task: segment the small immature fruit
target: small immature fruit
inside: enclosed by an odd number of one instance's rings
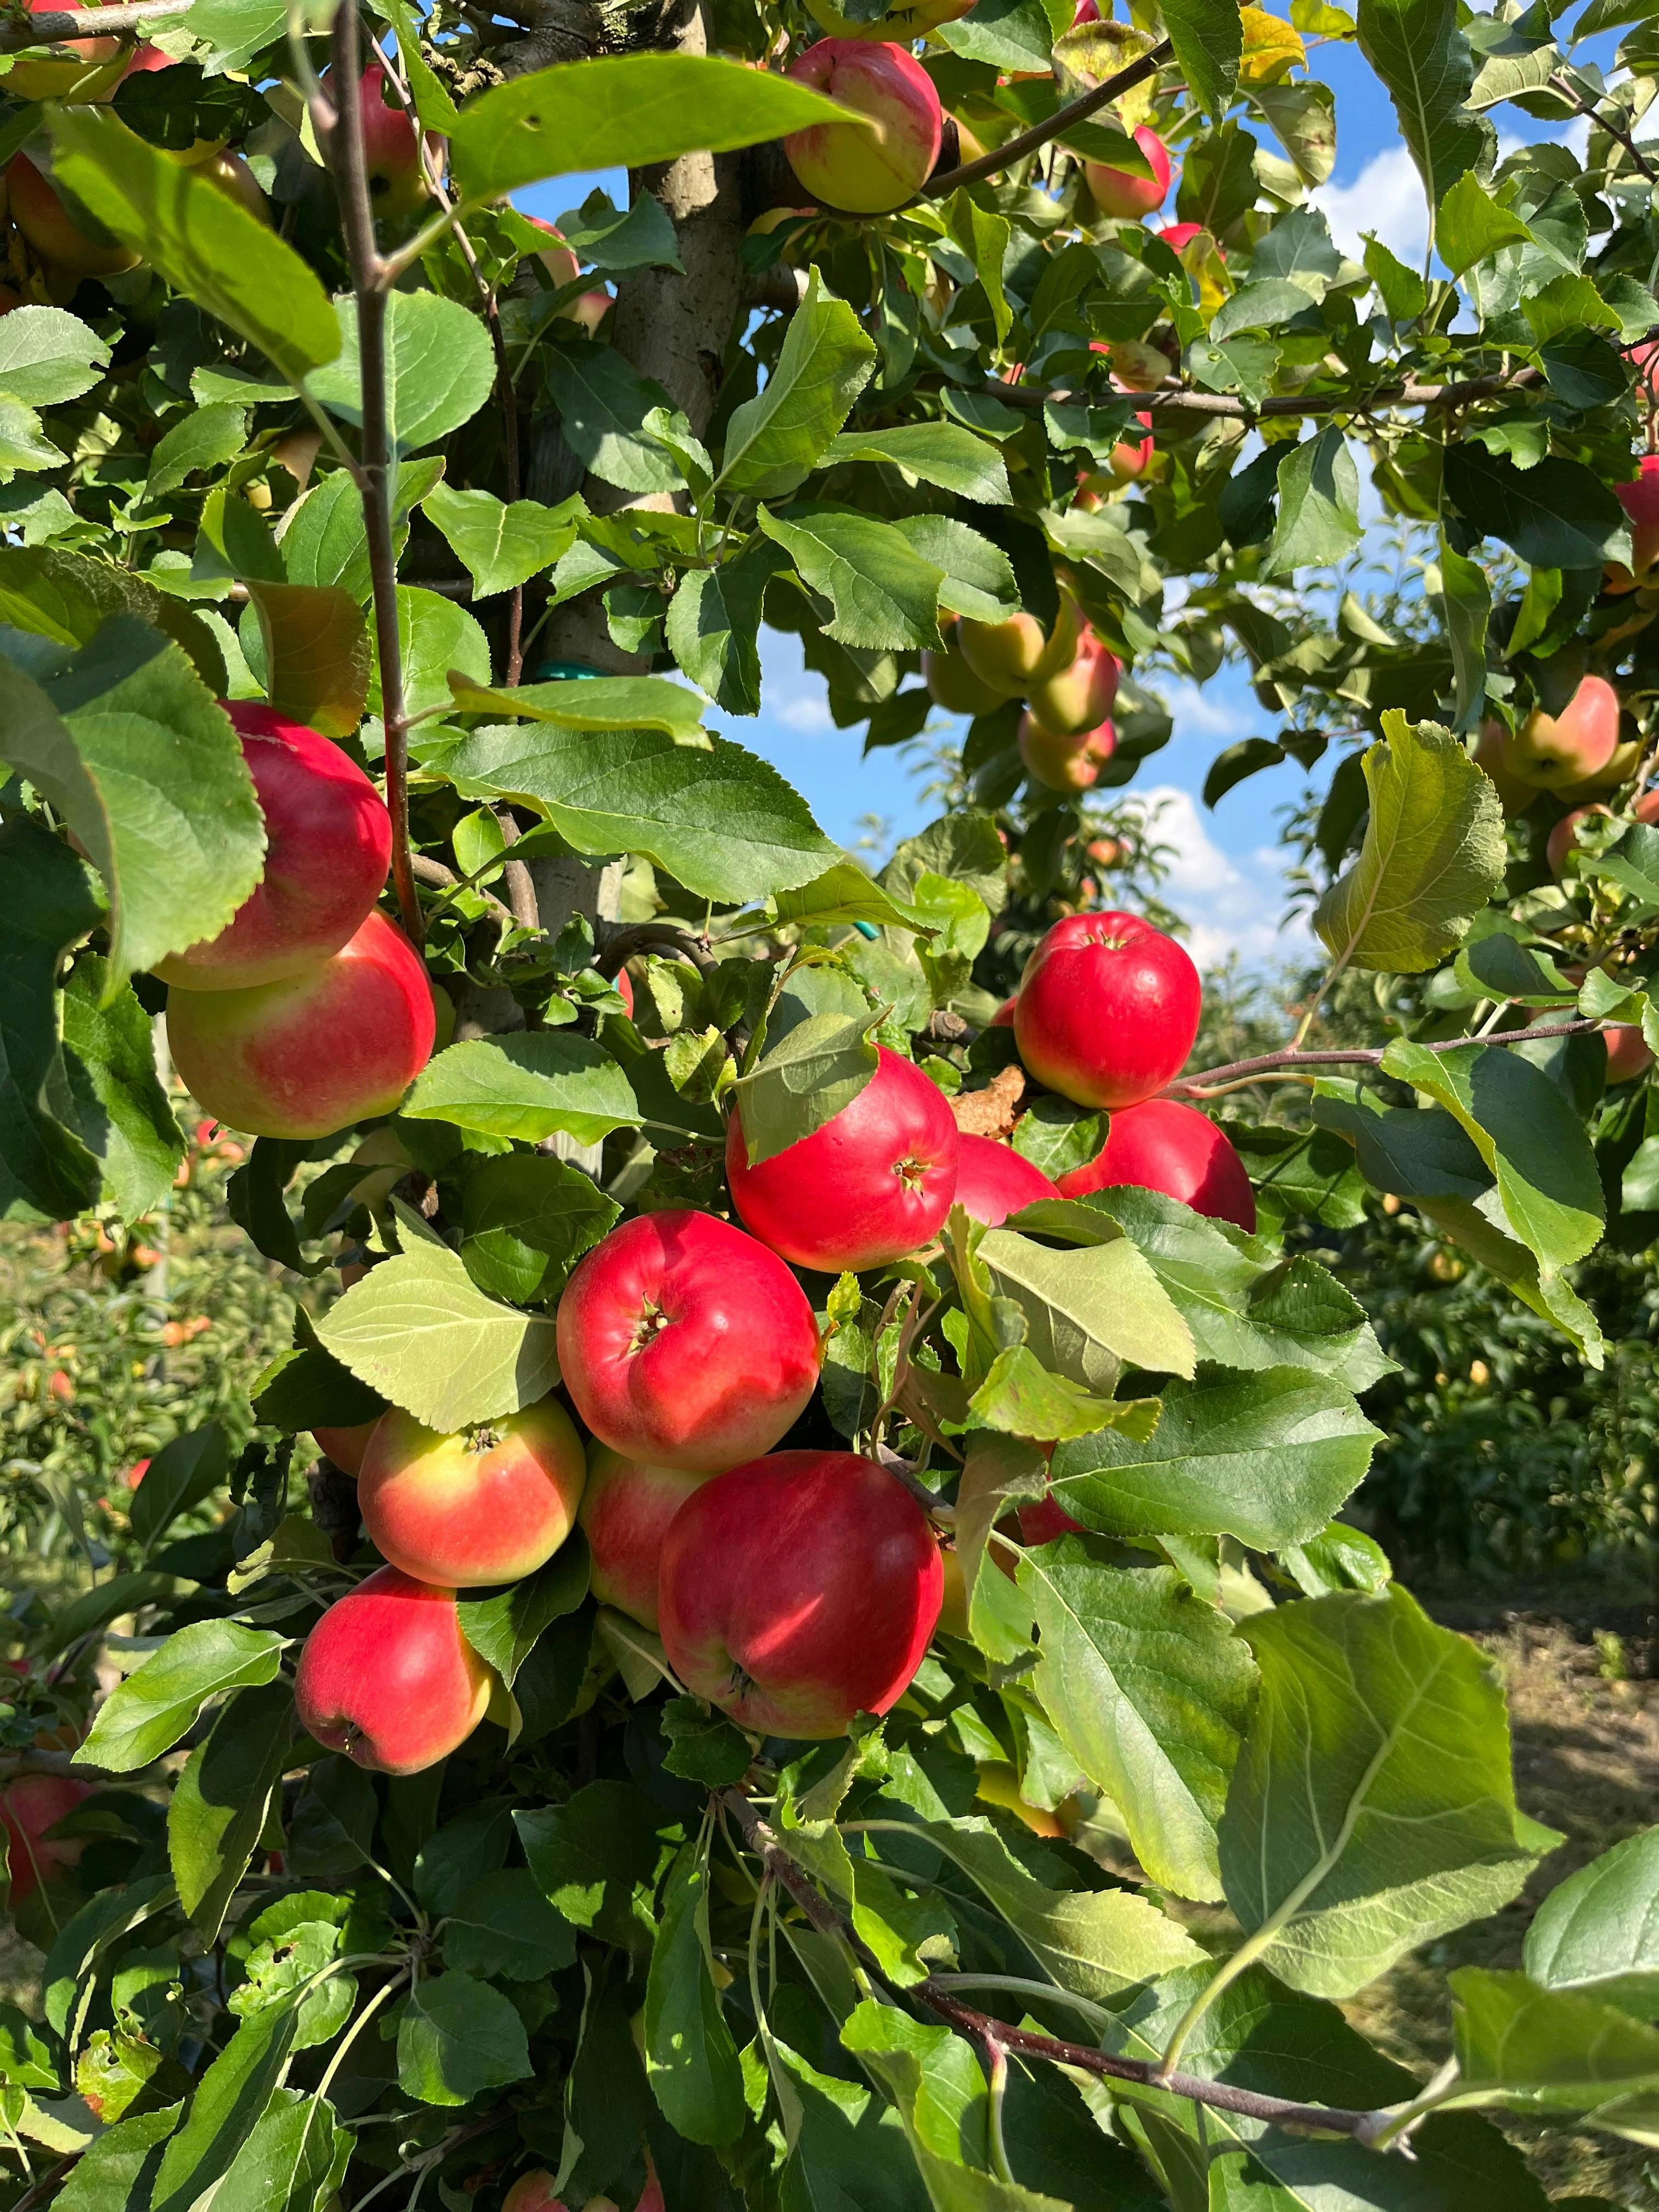
[[[579,1262],[562,1297],[557,1314],[557,1345],[564,1385],[587,1428],[614,1451],[649,1466],[711,1474],[756,1455],[776,1443],[804,1409],[817,1381],[821,1350],[807,1297],[775,1250],[731,1224],[696,1211],[668,1210],[645,1214],[618,1226]]]
[[[1197,969],[1182,947],[1138,915],[1111,911],[1068,916],[1051,928],[1034,950],[1024,970],[1015,1018],[1016,1036],[1023,1064],[1040,1082],[1080,1104],[1116,1110],[1150,1097],[1178,1075],[1195,1040],[1201,1008],[1201,986]]]
[[[1029,1160],[1009,1146],[980,1135],[963,1133],[959,1138],[959,1163],[954,1203],[963,1205],[970,1218],[992,1227],[1000,1226],[1010,1214],[1041,1200],[1061,1195],[1056,1185]]]
[[[587,1479],[578,1517],[592,1553],[591,1591],[598,1602],[612,1606],[654,1632],[659,1619],[658,1583],[662,1545],[670,1524],[688,1498],[713,1477],[706,1474],[645,1465],[596,1443],[589,1449]]]
[[[659,1631],[671,1663],[685,1686],[756,1732],[801,1739],[839,1736],[860,1712],[887,1712],[914,1678],[939,1613],[944,1578],[939,1547],[921,1508],[886,1470],[848,1451],[784,1451],[736,1468],[703,1486],[674,1518],[662,1549]]]
[[[1127,1184],[1161,1192],[1208,1216],[1232,1222],[1248,1232],[1255,1231],[1257,1217],[1254,1192],[1242,1160],[1226,1134],[1200,1111],[1176,1101],[1154,1098],[1112,1114],[1107,1144],[1094,1160],[1058,1179],[1061,1194],[1073,1199],[1105,1188]]]
[[[368,1443],[378,1425],[374,1420],[343,1427],[314,1427],[311,1432],[319,1449],[332,1463],[354,1480],[360,1474]]]
[[[92,1792],[92,1784],[70,1777],[28,1772],[11,1780],[0,1793],[0,1823],[8,1839],[11,1902],[15,1906],[61,1869],[78,1862],[86,1839],[80,1838],[53,1839],[46,1832],[76,1809]]]
[[[1076,653],[1081,622],[1073,602],[1062,593],[1054,629],[1047,634],[1034,616],[1023,612],[997,624],[963,618],[957,632],[963,653],[974,676],[1004,698],[1019,694],[1068,665]]]
[[[19,152],[4,171],[6,202],[12,222],[40,258],[67,279],[112,275],[137,266],[139,255],[101,231],[95,234],[72,216],[57,188],[25,153]]]
[[[904,46],[850,36],[820,40],[793,64],[787,74],[846,106],[875,118],[886,126],[884,141],[855,124],[823,123],[789,134],[783,141],[785,154],[805,191],[826,205],[855,214],[878,214],[896,210],[919,191],[939,159],[944,118],[938,92],[927,74]]]
[[[1028,774],[1036,782],[1052,789],[1079,791],[1092,787],[1115,748],[1115,728],[1109,718],[1079,735],[1060,735],[1042,726],[1030,709],[1022,717],[1017,737],[1018,750]]]
[[[390,1408],[376,1425],[362,1463],[357,1492],[364,1528],[387,1562],[416,1580],[453,1588],[475,1588],[515,1581],[536,1571],[563,1544],[574,1523],[586,1474],[582,1444],[569,1418],[556,1400],[549,1397],[518,1413],[451,1436],[432,1431],[400,1408]]]
[[[1619,744],[1620,702],[1617,692],[1603,678],[1585,677],[1561,714],[1553,716],[1535,708],[1516,732],[1506,734],[1500,745],[1500,757],[1504,769],[1524,782],[1550,789],[1564,789],[1599,774],[1609,763]]]
[[[880,1047],[876,1073],[849,1103],[812,1133],[759,1164],[749,1165],[739,1114],[733,1112],[728,1121],[726,1165],[732,1200],[746,1227],[792,1264],[827,1273],[860,1272],[914,1252],[933,1242],[949,1210],[956,1183],[959,1145],[956,1123],[938,1086],[908,1060]]]
[[[1139,220],[1160,209],[1168,195],[1172,175],[1169,152],[1159,135],[1145,125],[1133,132],[1134,142],[1146,159],[1153,174],[1149,178],[1139,177],[1094,161],[1084,164],[1087,186],[1101,214],[1121,220]]]
[[[125,73],[134,48],[131,39],[102,36],[52,44],[17,52],[3,81],[6,98],[20,101],[54,100],[93,103],[107,101]],[[55,13],[59,0],[28,0],[29,13]]]
[[[398,927],[377,910],[340,951],[298,975],[260,988],[237,991],[172,991],[167,1011],[169,1044],[175,1067],[198,1104],[215,1119],[247,1133],[296,1139],[325,1136],[393,1110],[430,1056],[436,1023],[432,993],[419,958]]]
[[[490,1671],[461,1632],[453,1589],[428,1586],[386,1565],[328,1608],[307,1638],[295,1674],[295,1703],[301,1723],[317,1741],[367,1769],[398,1775],[417,1772],[447,1756],[468,1737],[483,1717],[490,1695]]]
[[[219,934],[158,963],[155,971],[167,984],[195,992],[249,989],[299,975],[346,945],[370,914],[386,879],[392,849],[391,817],[371,781],[342,749],[315,731],[255,702],[226,702],[223,708],[238,732],[264,823],[266,850],[263,878]]]
[[[1116,697],[1121,665],[1090,627],[1084,627],[1073,662],[1055,673],[1033,682],[1026,696],[1031,718],[1044,729],[1059,735],[1079,735],[1097,730],[1109,715]]]

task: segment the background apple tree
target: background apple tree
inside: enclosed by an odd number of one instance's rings
[[[823,33],[796,3],[307,11],[305,0],[120,0],[100,24],[172,65],[48,84],[26,62],[82,22],[9,13],[1,134],[13,186],[0,337],[1,1185],[7,1217],[142,1237],[185,1152],[151,1054],[164,963],[222,928],[261,878],[265,833],[224,699],[264,700],[337,743],[384,791],[395,834],[386,897],[456,1019],[392,1115],[309,1140],[258,1135],[231,1185],[246,1236],[307,1286],[249,1412],[176,1437],[134,1491],[125,1546],[66,1601],[13,1608],[27,1647],[3,1721],[15,1915],[47,1958],[36,2002],[0,2012],[3,2201],[82,2212],[566,2206],[970,2208],[1516,2208],[1547,2199],[1492,2111],[1554,2114],[1659,2145],[1659,1839],[1638,1836],[1549,1894],[1516,1972],[1456,1971],[1453,2057],[1418,2080],[1366,2045],[1341,2005],[1396,1958],[1510,1901],[1557,1839],[1516,1802],[1500,1688],[1474,1647],[1431,1622],[1342,1511],[1373,1451],[1363,1398],[1389,1369],[1358,1300],[1304,1246],[1378,1192],[1405,1204],[1596,1365],[1600,1332],[1573,1273],[1604,1237],[1639,1251],[1659,1227],[1659,1130],[1642,1046],[1659,1047],[1659,826],[1644,819],[1656,666],[1640,455],[1654,443],[1653,0],[1593,0],[1568,40],[1550,5],[1176,0],[1073,27],[1069,0],[987,0],[931,29],[855,0],[836,27],[905,34],[952,123],[913,198],[872,216],[812,203],[778,142],[829,121],[849,205],[872,138],[784,70]],[[447,1759],[390,1778],[324,1750],[296,1722],[292,1677],[313,1624],[374,1566],[349,1480],[311,1442],[398,1407],[443,1431],[506,1418],[557,1385],[554,1317],[569,1271],[615,1223],[666,1206],[727,1213],[724,1129],[774,1158],[857,1098],[884,1048],[915,1060],[974,1129],[1059,1176],[1100,1151],[1107,1120],[1027,1080],[997,1009],[1051,922],[1151,893],[1098,808],[1169,736],[1158,684],[1243,658],[1283,732],[1220,753],[1209,794],[1284,761],[1335,763],[1313,840],[1328,973],[1280,1049],[1172,1085],[1223,1115],[1256,1186],[1254,1233],[1138,1188],[1043,1201],[988,1231],[960,1210],[915,1259],[806,1284],[825,1343],[822,1385],[793,1441],[859,1448],[922,1500],[957,1579],[938,1636],[895,1709],[823,1743],[756,1738],[683,1688],[650,1631],[592,1600],[580,1534],[522,1582],[462,1595],[461,1631],[491,1674],[489,1715]],[[1123,665],[1115,746],[1084,790],[1032,778],[1015,698],[970,720],[939,817],[869,877],[740,737],[760,703],[760,626],[788,631],[872,748],[921,732],[943,623],[1060,622],[1063,592]],[[1428,265],[1340,252],[1310,198],[1334,159],[1320,44],[1358,40],[1435,213]],[[1084,163],[1148,179],[1147,127],[1174,153],[1178,236],[1097,210]],[[506,197],[539,179],[625,165],[630,205],[589,198],[556,252]],[[422,175],[389,178],[355,86],[371,55],[426,134]],[[1377,513],[1398,521],[1409,580],[1381,618],[1343,568]],[[1594,679],[1615,687],[1618,749],[1573,751]],[[1516,108],[1557,134],[1499,156]],[[231,143],[231,185],[177,157]],[[1033,1542],[1048,1486],[1074,1526]]]

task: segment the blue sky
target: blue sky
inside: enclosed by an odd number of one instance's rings
[[[1274,964],[1297,942],[1279,932],[1283,902],[1275,813],[1300,797],[1302,774],[1291,763],[1248,780],[1209,811],[1198,798],[1209,763],[1224,746],[1250,735],[1274,735],[1275,721],[1255,702],[1242,669],[1230,665],[1204,687],[1159,685],[1176,724],[1170,744],[1147,763],[1130,791],[1146,793],[1160,807],[1159,835],[1176,853],[1167,893],[1192,924],[1194,950],[1204,965],[1234,949],[1251,963]],[[861,730],[837,731],[830,721],[822,681],[804,669],[795,639],[763,632],[763,710],[754,720],[726,721],[722,732],[766,757],[802,792],[828,833],[852,844],[866,816],[881,817],[896,838],[915,830],[927,817],[910,760],[901,750],[861,757]],[[1361,231],[1374,231],[1407,261],[1420,260],[1427,229],[1422,190],[1377,82],[1353,46],[1330,43],[1311,56],[1311,73],[1332,85],[1337,100],[1337,159],[1333,178],[1317,196],[1340,245],[1356,252]],[[599,183],[619,199],[626,181],[614,174],[562,179],[518,196],[528,211],[554,219]],[[1513,111],[1504,112],[1504,133],[1531,137],[1552,134]]]

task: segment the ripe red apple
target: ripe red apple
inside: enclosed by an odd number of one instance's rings
[[[1585,677],[1560,715],[1552,715],[1535,707],[1515,732],[1505,732],[1499,741],[1499,757],[1505,770],[1522,782],[1546,788],[1563,789],[1597,775],[1609,763],[1619,743],[1620,699],[1612,684],[1601,677]]]
[[[1565,872],[1570,854],[1576,849],[1577,825],[1589,816],[1610,817],[1610,810],[1604,805],[1592,805],[1575,808],[1554,825],[1547,841],[1547,860],[1552,873],[1559,882]]]
[[[4,171],[5,198],[12,222],[40,258],[69,278],[111,275],[137,266],[139,255],[105,234],[97,238],[74,221],[56,187],[24,152],[13,157]]]
[[[384,68],[375,60],[363,71],[359,88],[368,179],[375,215],[397,220],[407,219],[421,210],[429,196],[416,126],[410,113],[387,93]]]
[[[1206,225],[1195,222],[1179,222],[1163,226],[1157,234],[1178,257],[1193,240],[1206,235]],[[1224,264],[1226,258],[1224,252],[1218,242],[1216,250]]]
[[[419,957],[396,925],[376,910],[341,950],[296,975],[249,990],[172,991],[166,1012],[173,1066],[198,1103],[217,1120],[247,1133],[300,1139],[325,1135],[394,1110],[431,1054],[435,1024],[433,996]]]
[[[1633,526],[1659,526],[1659,453],[1650,453],[1642,456],[1637,477],[1613,487]]]
[[[20,101],[58,100],[87,103],[107,101],[125,73],[133,49],[131,39],[101,36],[52,44],[17,53],[3,81],[5,96]],[[29,13],[55,12],[62,0],[27,0]]]
[[[1038,783],[1051,789],[1080,791],[1092,787],[1115,746],[1115,726],[1109,719],[1079,735],[1059,734],[1043,726],[1029,708],[1021,720],[1016,739],[1020,757],[1029,775]]]
[[[374,1420],[343,1427],[315,1427],[311,1432],[319,1448],[333,1464],[355,1480],[361,1473],[368,1443],[379,1424]]]
[[[44,1773],[25,1773],[10,1781],[0,1793],[0,1821],[8,1839],[11,1901],[14,1907],[63,1868],[77,1863],[84,1845],[82,1838],[52,1839],[46,1832],[73,1811],[93,1792],[91,1784],[72,1778]]]
[[[1607,1083],[1610,1085],[1620,1085],[1638,1077],[1654,1064],[1654,1054],[1647,1046],[1639,1026],[1620,1025],[1601,1031],[1607,1054]]]
[[[1139,220],[1160,209],[1167,197],[1171,181],[1171,166],[1168,151],[1159,135],[1147,125],[1133,131],[1134,142],[1146,159],[1153,174],[1149,178],[1137,176],[1097,161],[1085,162],[1085,182],[1099,211],[1105,216],[1125,221]]]
[[[785,154],[805,191],[825,204],[855,214],[878,214],[897,209],[917,191],[936,165],[942,138],[942,107],[932,79],[903,46],[866,38],[845,37],[820,40],[792,64],[787,74],[848,107],[875,118],[886,126],[884,140],[852,123],[823,123],[789,134],[783,142]]]
[[[660,1634],[671,1663],[686,1687],[719,1706],[745,1729],[793,1738],[836,1737],[861,1712],[886,1712],[903,1693],[919,1665],[939,1613],[944,1577],[939,1547],[921,1506],[886,1470],[850,1452],[790,1450],[754,1461],[708,1481],[680,1509],[664,1540],[659,1586]]]
[[[1253,1233],[1258,1218],[1252,1186],[1239,1155],[1224,1133],[1198,1109],[1175,1101],[1153,1098],[1112,1114],[1107,1144],[1093,1161],[1060,1177],[1058,1188],[1068,1199],[1117,1185],[1132,1185],[1165,1193],[1205,1215],[1230,1221]]]
[[[568,2212],[563,2200],[556,2195],[556,2177],[545,2168],[539,2168],[521,2176],[508,2191],[502,2205],[502,2212]],[[604,2203],[605,2200],[590,2200],[590,2212],[592,2205]]]
[[[921,1068],[886,1048],[879,1048],[877,1072],[851,1103],[811,1134],[761,1164],[750,1166],[738,1114],[727,1121],[726,1176],[736,1210],[752,1233],[794,1265],[831,1273],[878,1267],[931,1243],[948,1213],[956,1182],[959,1146],[957,1126],[943,1095]]]
[[[370,780],[341,748],[313,730],[253,702],[222,702],[237,732],[264,822],[267,843],[263,879],[219,934],[159,962],[154,972],[171,985],[196,992],[249,989],[301,974],[347,944],[371,912],[386,878],[392,844],[389,812]]]
[[[1182,947],[1138,915],[1109,911],[1067,916],[1049,930],[1031,953],[1023,975],[1014,1021],[1020,1056],[1028,1071],[1048,1087],[1081,1104],[1117,1110],[1150,1097],[1178,1074],[1193,1046],[1201,1011],[1201,986],[1197,969]]]
[[[490,1670],[461,1634],[453,1589],[425,1585],[386,1565],[328,1608],[308,1634],[295,1674],[295,1703],[301,1723],[316,1741],[366,1769],[395,1774],[416,1773],[447,1756],[471,1735],[484,1715],[490,1695]]]
[[[400,1408],[392,1407],[378,1421],[364,1455],[357,1483],[364,1528],[384,1558],[411,1579],[465,1589],[515,1581],[536,1571],[562,1545],[573,1528],[586,1472],[581,1441],[564,1409],[550,1396],[518,1413],[448,1436],[428,1430]]]
[[[1026,696],[1031,718],[1045,730],[1061,735],[1079,735],[1096,730],[1109,716],[1115,700],[1121,669],[1119,662],[1088,625],[1084,625],[1072,663],[1053,675],[1034,681]]]
[[[817,1383],[821,1353],[812,1310],[798,1282],[773,1250],[731,1224],[695,1210],[668,1210],[643,1215],[615,1229],[580,1261],[563,1292],[557,1313],[557,1345],[565,1388],[589,1430],[617,1453],[653,1467],[708,1473],[731,1467],[770,1448],[803,1411]]]
[[[979,681],[1002,697],[1015,696],[1068,665],[1076,653],[1081,622],[1073,600],[1062,592],[1054,628],[1046,634],[1036,617],[1024,611],[998,624],[963,618],[957,626],[963,656]]]
[[[588,1454],[587,1478],[578,1516],[592,1552],[591,1591],[598,1602],[611,1605],[654,1632],[659,1617],[658,1583],[662,1545],[669,1525],[688,1498],[713,1477],[706,1474],[647,1465],[595,1443]]]
[[[954,624],[945,630],[943,650],[924,649],[921,658],[921,672],[933,702],[946,712],[978,716],[1000,705],[1006,694],[986,683],[974,672],[952,632]]]
[[[959,1163],[954,1202],[963,1206],[971,1218],[991,1227],[998,1226],[1012,1213],[1039,1200],[1060,1195],[1056,1184],[1011,1146],[985,1137],[964,1133],[959,1136]]]

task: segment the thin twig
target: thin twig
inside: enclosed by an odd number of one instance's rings
[[[1559,71],[1548,80],[1548,88],[1571,103],[1578,113],[1601,129],[1624,149],[1643,177],[1650,183],[1659,182],[1659,174],[1643,155],[1630,133],[1600,112],[1600,104],[1589,100]],[[1603,95],[1611,106],[1613,95]]]
[[[186,14],[194,0],[123,0],[117,4],[93,9],[41,10],[14,21],[9,17],[0,21],[0,52],[11,52],[74,40],[93,30],[106,33],[137,30],[148,22]]]
[[[1353,1048],[1307,1051],[1292,1048],[1229,1064],[1182,1079],[1167,1087],[1161,1096],[1173,1097],[1207,1096],[1206,1085],[1283,1069],[1349,1064],[1381,1065],[1386,1048]],[[1420,1048],[1436,1054],[1448,1054],[1467,1045],[1500,1046],[1541,1039],[1564,1037],[1598,1031],[1610,1025],[1596,1020],[1578,1020],[1565,1023],[1540,1024],[1477,1038],[1467,1036],[1425,1043]]]
[[[1344,413],[1361,414],[1382,405],[1414,408],[1455,407],[1475,400],[1530,387],[1540,380],[1540,372],[1529,368],[1509,376],[1492,376],[1434,386],[1404,380],[1358,391],[1270,396],[1255,404],[1229,395],[1195,391],[1174,383],[1147,392],[1106,395],[1113,398],[1128,396],[1139,411],[1182,413],[1249,422],[1266,416],[1304,416]],[[1015,407],[1035,410],[1050,404],[1103,404],[1103,394],[1032,383],[1009,386],[993,379],[983,385],[984,392]]]
[[[908,205],[946,197],[958,188],[998,173],[1056,137],[1157,72],[1174,52],[1167,39],[1124,69],[1061,107],[1044,121],[1021,132],[981,158],[933,177]]]

